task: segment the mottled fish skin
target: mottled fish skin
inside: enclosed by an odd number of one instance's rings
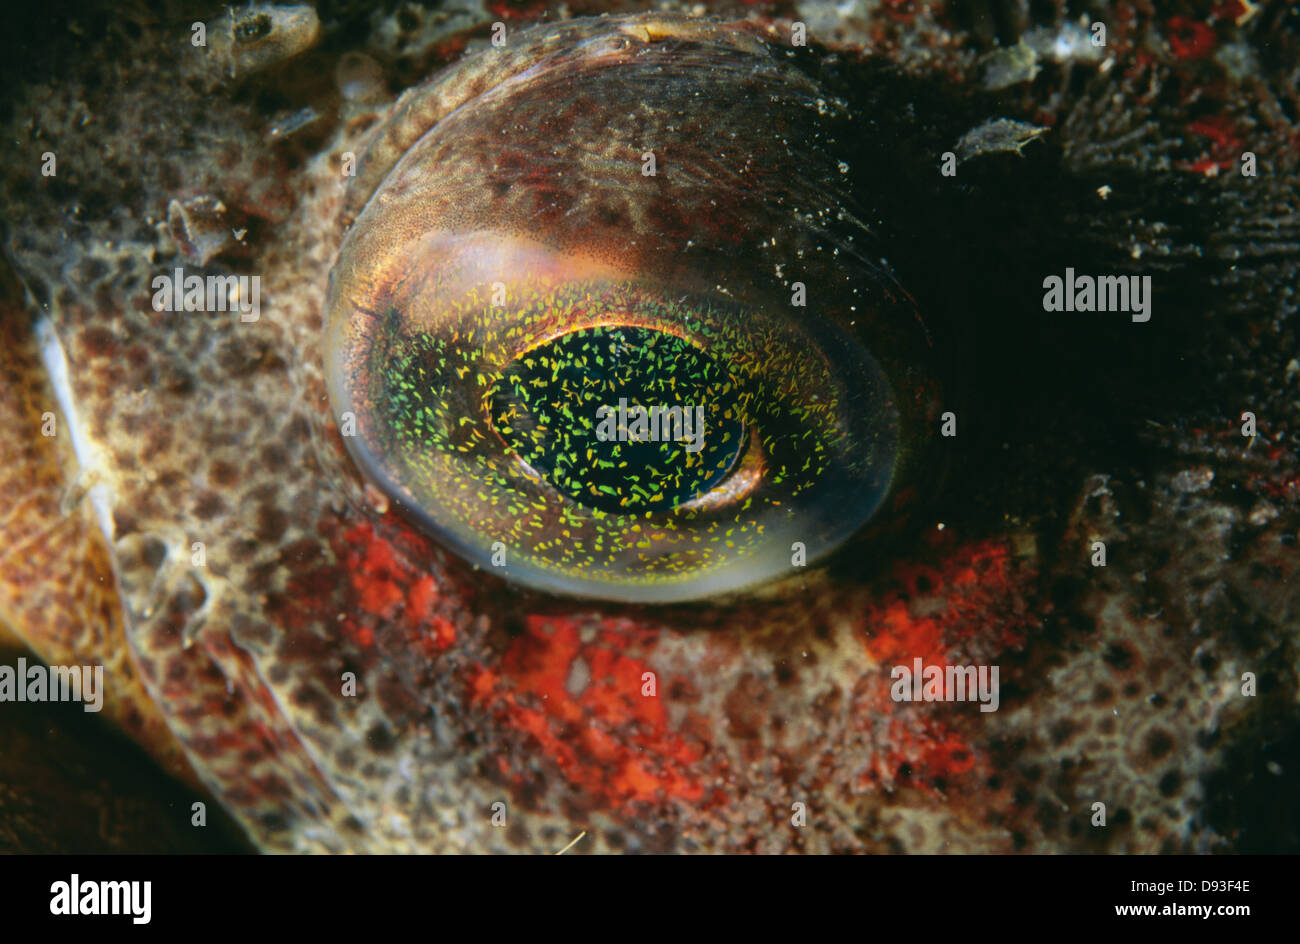
[[[30,343],[24,368],[4,373],[5,416],[36,444],[42,396],[65,429],[77,431],[76,474],[68,454],[14,462],[36,447],[5,441],[0,516],[9,535],[55,519],[43,479],[55,465],[81,496],[71,512],[91,548],[101,526],[131,666],[202,784],[234,814],[262,850],[303,852],[555,852],[585,830],[577,851],[1224,851],[1263,841],[1224,806],[1273,798],[1266,761],[1296,739],[1300,407],[1293,392],[1298,234],[1293,21],[1269,13],[1241,27],[1215,22],[1219,43],[1275,44],[1265,64],[1222,80],[1223,66],[1176,43],[1150,51],[1147,32],[1184,11],[1152,16],[1118,5],[1109,21],[1113,65],[1056,102],[1028,84],[1004,92],[994,111],[1054,126],[1055,168],[1080,185],[1062,215],[1115,264],[1186,282],[1215,301],[1215,311],[1157,312],[1162,351],[1176,329],[1205,383],[1104,411],[1121,429],[979,418],[979,397],[959,401],[962,431],[953,482],[931,500],[927,520],[874,562],[871,550],[747,596],[691,606],[631,607],[565,600],[516,589],[447,555],[365,485],[343,449],[324,390],[321,335],[330,268],[366,189],[339,173],[344,155],[360,154],[359,178],[381,172],[438,115],[502,78],[482,48],[458,83],[436,79],[394,102],[341,101],[320,77],[338,52],[308,52],[281,62],[252,56],[246,70],[190,47],[187,29],[148,23],[131,56],[104,56],[99,84],[78,74],[21,89],[8,131],[23,165],[3,167],[7,256],[28,295],[5,292],[6,336],[54,339],[67,364],[66,384],[36,375]],[[983,69],[979,30],[964,31],[939,5],[908,14],[864,7],[830,31],[844,58],[868,47],[934,84],[975,84]],[[57,599],[75,572],[25,573],[4,557],[4,619],[50,659],[97,652],[116,618],[64,602],[65,617],[50,625],[12,603],[24,595]],[[150,280],[179,266],[196,271],[252,273],[261,276],[262,313],[254,323],[235,314],[155,312]],[[925,661],[1000,664],[1000,710],[889,699],[889,666]],[[168,209],[204,196],[241,233],[201,271]],[[252,88],[306,98],[335,119],[300,146],[268,134]],[[1159,380],[1131,375],[1143,358],[1117,356],[1069,379],[1080,401]],[[610,29],[589,20],[517,32],[507,52],[525,63],[533,46]],[[1229,82],[1235,99],[1212,119],[1185,111],[1179,97],[1213,79]],[[309,18],[285,15],[284,52],[303,52],[318,35]],[[1230,169],[1248,143],[1260,155],[1261,176],[1244,184]],[[665,36],[655,15],[621,22],[649,48]],[[167,739],[146,723],[123,723],[164,758]],[[1265,437],[1248,445],[1239,433],[1241,410],[1253,409]],[[1105,541],[1111,558],[1105,569],[1088,566],[1091,542]],[[1113,205],[1091,196],[1093,183],[1117,182]],[[821,4],[795,6],[815,27],[829,16]],[[40,154],[58,155],[58,177],[39,177]],[[1110,826],[1091,827],[1092,804],[1110,810]],[[1243,697],[1245,671],[1259,676],[1259,696]],[[807,804],[807,825],[791,823],[794,804]],[[508,826],[494,825],[494,804],[506,803]],[[646,671],[657,680],[655,697],[642,695]],[[460,51],[449,38],[430,59]]]

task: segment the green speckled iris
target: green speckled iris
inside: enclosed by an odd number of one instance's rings
[[[587,507],[613,512],[646,513],[681,506],[705,494],[725,478],[737,460],[745,434],[737,388],[726,369],[683,337],[639,327],[604,326],[568,333],[529,351],[511,363],[489,392],[492,424],[509,447],[556,489]]]
[[[851,534],[887,493],[897,453],[898,417],[891,390],[869,354],[849,336],[791,321],[782,310],[621,281],[576,279],[551,285],[522,281],[497,286],[479,285],[433,309],[389,303],[369,315],[364,356],[349,368],[356,436],[345,440],[363,469],[440,540],[464,556],[511,578],[561,591],[621,599],[664,600],[717,591],[797,566],[793,561],[813,558]]]

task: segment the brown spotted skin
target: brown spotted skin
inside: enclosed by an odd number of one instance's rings
[[[163,767],[176,776],[192,779],[189,767],[167,729],[161,712],[147,695],[125,643],[122,612],[114,581],[108,548],[88,503],[74,501],[79,486],[76,463],[67,435],[58,435],[62,421],[46,380],[36,340],[16,302],[20,295],[11,271],[2,271],[5,311],[0,319],[0,342],[6,355],[0,365],[0,420],[6,429],[25,431],[11,440],[0,481],[4,541],[0,551],[0,632],[11,628],[49,664],[103,664],[109,686],[103,707],[104,716],[154,753]]]
[[[943,123],[970,114],[1011,115],[1055,128],[1055,143],[1023,159],[965,166],[949,203],[933,198],[937,172],[886,185],[920,207],[977,206],[982,213],[928,229],[889,256],[923,307],[950,316],[954,339],[973,329],[923,265],[957,266],[952,283],[1006,293],[1011,330],[981,318],[977,327],[997,339],[966,349],[1006,360],[956,370],[952,399],[962,423],[944,490],[891,543],[862,544],[804,576],[749,595],[694,606],[623,607],[526,594],[436,548],[360,480],[344,452],[325,397],[320,340],[329,275],[344,229],[359,207],[339,171],[345,152],[360,154],[359,179],[381,172],[437,116],[500,77],[502,68],[470,65],[463,82],[435,79],[396,103],[341,101],[330,79],[345,42],[277,62],[253,58],[234,78],[188,43],[189,11],[161,20],[108,16],[101,46],[54,57],[19,87],[6,130],[20,157],[0,169],[8,256],[34,303],[6,291],[5,339],[19,355],[5,368],[5,537],[35,533],[56,520],[54,471],[99,484],[44,547],[49,567],[29,568],[30,556],[3,557],[6,619],[41,654],[58,661],[90,645],[126,693],[137,676],[200,780],[266,851],[556,851],[585,829],[576,851],[1224,851],[1296,844],[1277,798],[1294,781],[1299,423],[1293,297],[1279,287],[1296,284],[1294,23],[1268,14],[1241,28],[1215,19],[1214,40],[1275,52],[1251,75],[1227,78],[1212,59],[1134,40],[1178,13],[1111,11],[1115,65],[1105,75],[1074,66],[1080,89],[1057,101],[1062,72],[1055,65],[1036,83],[974,100],[989,36],[957,11],[882,5],[836,27],[840,61],[822,51],[828,82],[866,45],[913,75],[892,111],[924,110],[943,88],[944,117],[917,121],[919,140],[888,141],[937,168],[937,141],[954,141],[968,125]],[[1046,323],[1037,303],[1042,277],[1076,262],[1153,274],[1165,284],[1146,347],[1130,333],[1144,326]],[[889,667],[915,658],[1001,665],[1002,706],[895,704],[889,697]],[[257,274],[262,278],[262,316],[154,312],[150,280],[183,264],[187,270]],[[73,475],[66,443],[38,441],[41,400],[49,398],[22,336],[47,318],[68,361],[75,422],[94,451]],[[206,271],[165,225],[170,202],[215,195],[241,235]],[[362,48],[383,63],[397,87],[460,55],[465,37],[434,37],[423,57],[390,56],[379,29]],[[167,762],[156,721],[124,694],[118,721]],[[293,137],[267,135],[279,112],[309,106],[323,116]],[[1226,171],[1246,141],[1260,154],[1261,177],[1248,183]],[[981,253],[978,223],[1001,249],[1022,229],[1025,258]],[[47,599],[64,615],[47,623],[19,610],[16,600]],[[1238,414],[1253,409],[1265,437],[1247,445]],[[538,34],[512,33],[511,56],[526,58]],[[578,22],[559,27],[559,43],[604,27]],[[1035,186],[1060,187],[1059,202],[1029,201]],[[1088,566],[1092,541],[1105,541],[1106,569]],[[1191,113],[1185,105],[1197,87],[1214,114]],[[39,176],[40,154],[57,154],[58,176]],[[84,593],[92,576],[111,572],[114,588]],[[1259,694],[1242,696],[1243,672],[1256,673]],[[964,277],[975,270],[1005,273],[1001,283]],[[506,804],[507,826],[493,825],[493,804]],[[1106,827],[1091,825],[1096,802],[1108,810]],[[1092,194],[1114,181],[1114,204]],[[194,566],[193,542],[203,542],[205,566]]]

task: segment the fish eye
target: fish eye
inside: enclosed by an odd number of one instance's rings
[[[898,489],[924,438],[934,393],[925,369],[925,333],[908,295],[869,251],[870,233],[850,211],[835,101],[761,44],[720,33],[695,35],[671,51],[676,70],[694,55],[709,63],[694,86],[661,76],[653,41],[638,52],[623,34],[585,44],[603,67],[588,71],[582,57],[492,88],[433,123],[379,180],[341,248],[327,303],[326,369],[331,402],[345,443],[362,472],[433,537],[471,562],[517,582],[551,592],[623,601],[676,602],[752,587],[821,560],[859,533]],[[616,138],[596,160],[572,113],[567,134],[537,138],[537,124],[555,123],[556,101],[594,103],[593,121],[619,122],[598,107],[616,97],[601,84],[636,82],[663,159]],[[736,133],[725,147],[681,137],[693,119]],[[726,70],[743,69],[767,96],[763,104],[736,99]],[[513,160],[525,133],[537,147],[527,166]]]

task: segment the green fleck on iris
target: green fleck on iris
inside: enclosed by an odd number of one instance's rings
[[[725,479],[742,452],[746,431],[732,378],[719,362],[684,337],[643,327],[604,326],[567,333],[542,345],[512,363],[493,384],[488,395],[492,425],[510,449],[561,493],[581,504],[607,512],[630,513],[674,508],[701,496]]]

